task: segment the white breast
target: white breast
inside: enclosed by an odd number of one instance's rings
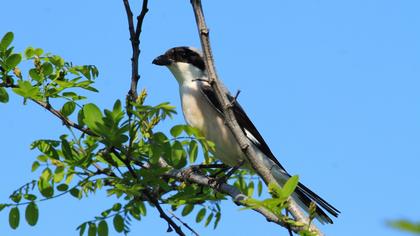
[[[198,86],[198,82],[193,82],[191,83],[184,83],[180,88],[183,114],[187,123],[191,126],[200,129],[207,139],[215,143],[216,147],[216,158],[220,159],[224,163],[231,166],[237,165],[244,157],[242,152],[237,144],[235,139],[229,129],[225,124],[221,116],[203,95]]]

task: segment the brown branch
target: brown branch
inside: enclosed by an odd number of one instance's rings
[[[165,175],[172,178],[176,179],[179,181],[187,183],[193,183],[211,188],[216,191],[223,194],[229,195],[235,203],[235,204],[246,207],[252,207],[248,205],[247,206],[246,202],[249,198],[234,186],[226,183],[219,183],[216,178],[211,177],[200,174],[195,171],[199,166],[192,166],[180,170],[176,169],[172,169],[168,171]],[[267,221],[272,222],[284,227],[290,227],[294,232],[298,232],[306,228],[303,227],[291,226],[288,222],[274,214],[270,211],[263,207],[253,207],[251,208],[255,211],[259,213],[265,217]],[[164,168],[170,167],[164,159],[160,157],[159,161],[159,165]]]
[[[123,0],[127,16],[129,28],[131,47],[132,45],[132,56],[131,60],[132,64],[132,71],[130,88],[128,93],[128,97],[129,101],[135,101],[138,95],[137,92],[137,87],[138,81],[140,77],[139,72],[139,66],[140,44],[140,35],[142,31],[142,27],[146,13],[148,12],[148,0],[143,0],[141,12],[137,17],[137,23],[135,28],[134,23],[133,14],[128,0]]]
[[[72,127],[77,129],[82,132],[95,137],[98,137],[98,135],[97,135],[90,130],[82,126],[81,126],[67,118],[67,117],[61,114],[61,112],[53,108],[50,104],[39,100],[31,99],[34,102],[44,108],[51,113],[57,117],[62,121],[64,125]]]
[[[160,213],[160,217],[162,218],[169,223],[170,226],[174,229],[177,234],[181,236],[185,236],[185,234],[182,230],[164,211],[157,200],[152,197],[147,195],[147,196]],[[147,194],[147,192],[143,191],[144,192]]]
[[[261,160],[257,158],[257,151],[255,146],[251,144],[242,131],[237,122],[230,102],[226,95],[228,94],[226,89],[218,78],[215,67],[209,39],[209,31],[206,25],[201,3],[201,0],[191,0],[200,39],[210,83],[215,91],[217,98],[222,106],[226,124],[229,127],[245,155],[248,161],[256,172],[261,176],[266,184],[271,183],[277,183],[277,182],[269,169],[265,167]],[[303,223],[308,224],[309,220],[303,213],[294,201],[290,197],[289,201],[289,205],[288,209],[296,220]],[[309,227],[319,235],[323,235],[321,231],[313,224]]]
[[[168,212],[176,219],[180,222],[187,228],[196,236],[199,236],[199,234],[192,228],[186,223],[184,222],[171,211]]]
[[[143,0],[142,9],[140,13],[137,18],[136,32],[136,37],[138,40],[142,31],[142,27],[145,16],[148,11],[148,0]]]

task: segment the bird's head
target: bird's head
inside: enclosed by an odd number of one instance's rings
[[[172,48],[167,51],[162,55],[155,58],[152,63],[156,65],[165,66],[172,72],[179,83],[181,84],[188,80],[188,81],[196,79],[202,79],[203,76],[206,76],[205,64],[202,55],[200,51],[194,48],[188,47],[178,47]]]

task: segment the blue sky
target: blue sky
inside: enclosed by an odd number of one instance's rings
[[[420,94],[420,18],[418,1],[364,0],[339,1],[327,0],[277,1],[203,1],[219,75],[232,92],[241,89],[239,100],[279,159],[291,173],[300,175],[301,181],[342,211],[335,224],[321,227],[327,235],[404,235],[386,226],[386,220],[401,218],[420,220],[420,189],[417,184],[420,177]],[[0,34],[10,31],[14,32],[16,50],[22,50],[27,46],[41,47],[78,64],[93,64],[99,67],[100,77],[96,86],[101,93],[91,95],[91,100],[103,108],[112,106],[115,99],[123,99],[128,89],[130,74],[130,49],[125,13],[121,1],[76,0],[59,2],[50,0],[34,1],[15,0],[2,2],[0,18]],[[180,106],[176,82],[167,70],[151,64],[152,59],[169,48],[182,45],[200,46],[189,1],[172,1],[151,1],[142,34],[141,74],[140,87],[149,89],[148,103],[154,104],[164,101]],[[58,120],[32,103],[22,106],[22,100],[12,95],[10,103],[0,106],[0,143],[2,162],[0,169],[0,202],[4,202],[14,189],[38,175],[30,173],[30,165],[38,153],[29,151],[31,141],[41,138],[56,138],[59,133],[66,132]],[[82,202],[69,197],[40,203],[40,219],[37,227],[29,227],[23,221],[17,231],[8,227],[7,212],[0,212],[0,235],[77,235],[75,228],[81,222],[92,218],[111,205],[114,199],[106,198],[103,192]],[[229,201],[223,204],[221,224],[215,231],[195,224],[193,216],[184,219],[203,235],[256,235],[286,235],[285,231],[250,211],[241,211]],[[149,216],[132,227],[132,234],[166,235],[166,225],[150,207]],[[184,122],[180,114],[159,128],[166,130],[173,125]]]

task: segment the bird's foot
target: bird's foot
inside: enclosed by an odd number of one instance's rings
[[[215,180],[217,183],[218,184],[226,183],[229,178],[244,164],[244,160],[241,160],[237,165],[231,168],[232,167],[228,167],[221,170],[211,175],[211,177],[215,177],[221,173],[223,173],[229,170],[227,173],[222,176],[215,178]]]

